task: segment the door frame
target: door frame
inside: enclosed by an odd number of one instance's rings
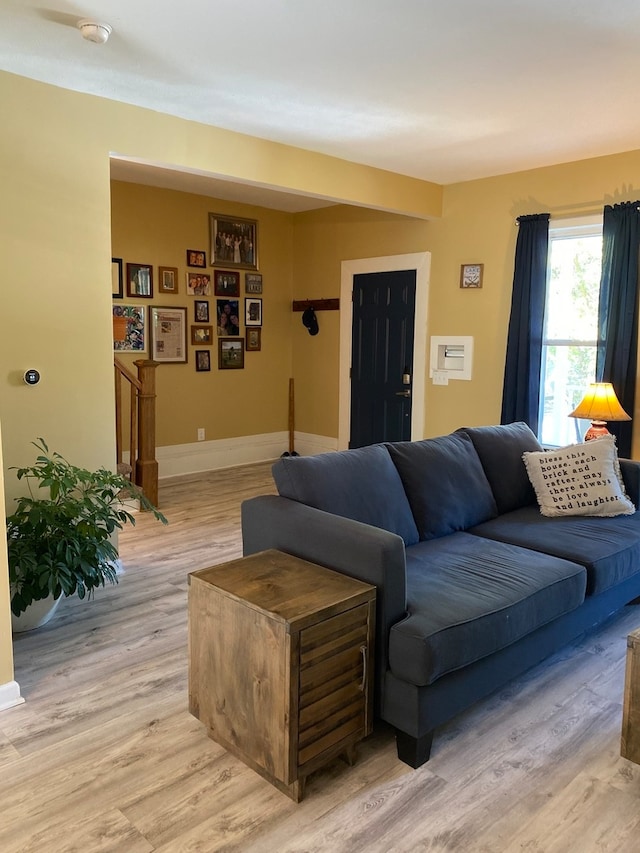
[[[352,361],[353,277],[359,274],[405,270],[416,270],[416,296],[415,301],[411,436],[412,440],[424,438],[425,391],[427,372],[427,322],[431,253],[424,252],[343,261],[341,265],[340,318],[339,398],[338,450],[348,448],[350,436],[351,392],[350,370]]]

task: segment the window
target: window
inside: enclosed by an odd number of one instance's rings
[[[579,220],[559,222],[550,228],[548,274],[540,383],[540,440],[544,445],[561,446],[581,441],[589,423],[567,417],[581,400],[590,382],[595,381],[598,334],[598,308],[602,253],[602,217],[592,217]]]

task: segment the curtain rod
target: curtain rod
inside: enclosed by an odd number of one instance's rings
[[[554,211],[550,213],[550,219],[557,218],[583,217],[602,214],[605,206],[614,206],[617,204],[636,204],[640,212],[640,200],[633,201],[629,201],[615,202],[593,202],[585,203],[590,206],[568,206],[564,207],[560,206],[552,209]],[[515,218],[515,224],[518,225],[518,218]],[[523,216],[529,214],[521,214]]]

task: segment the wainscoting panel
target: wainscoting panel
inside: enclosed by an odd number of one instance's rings
[[[20,692],[20,685],[15,681],[11,681],[0,685],[0,711],[14,707],[21,704],[25,701]]]
[[[156,450],[160,479],[221,469],[278,459],[289,447],[288,431],[255,435],[169,446],[159,446]],[[337,449],[337,438],[298,432],[294,435],[294,450],[301,455],[313,455]],[[125,463],[129,461],[127,452],[123,455]]]

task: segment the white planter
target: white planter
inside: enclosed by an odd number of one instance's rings
[[[33,630],[47,623],[53,616],[62,598],[62,595],[56,599],[51,595],[44,599],[36,601],[29,605],[26,609],[20,616],[15,616],[12,612],[12,629],[14,633],[20,633]]]

